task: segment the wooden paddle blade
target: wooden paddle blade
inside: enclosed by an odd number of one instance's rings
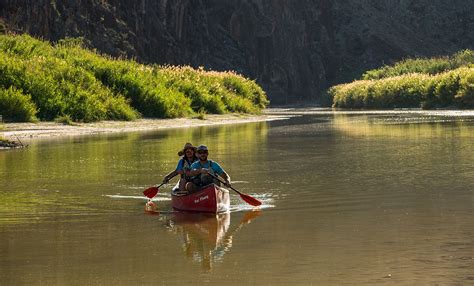
[[[143,193],[144,195],[150,199],[157,195],[157,194],[159,191],[158,187],[149,187],[151,188],[147,188]]]
[[[240,196],[244,201],[253,206],[259,206],[263,203],[258,200],[248,195],[240,193]]]

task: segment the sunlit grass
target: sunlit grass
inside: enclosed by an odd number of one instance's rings
[[[333,102],[333,107],[378,109],[391,108],[422,108],[426,109],[439,108],[474,108],[474,51],[468,50],[463,50],[451,56],[425,59],[407,59],[390,66],[385,66],[381,68],[368,71],[362,76],[362,80],[357,80],[351,83],[338,85],[330,88],[328,93]]]
[[[173,66],[144,65],[132,60],[120,59],[100,54],[83,46],[81,39],[63,39],[54,44],[33,38],[27,35],[0,35],[0,92],[9,100],[4,102],[8,114],[3,115],[10,120],[19,121],[50,120],[66,117],[73,121],[122,120],[133,120],[140,117],[165,118],[192,116],[197,113],[218,114],[230,112],[259,113],[268,103],[265,92],[255,82],[231,71],[225,72],[206,71],[202,68],[196,69],[186,66],[177,67]]]
[[[333,98],[333,107],[348,108],[365,108],[369,109],[398,108],[419,108],[421,107],[426,109],[447,107],[452,108],[474,108],[474,68],[463,67],[443,73],[434,75],[422,74],[409,74],[377,80],[363,80],[357,81],[347,84],[338,85],[331,88],[329,92]]]
[[[424,58],[408,59],[401,61],[389,66],[384,66],[380,68],[367,71],[363,74],[362,79],[366,80],[387,78],[397,76],[414,73],[430,74],[433,75],[456,69],[462,67],[474,67],[474,51],[470,50],[463,50],[451,56],[431,58]]]
[[[59,117],[54,120],[56,123],[60,123],[66,125],[75,125],[75,124],[72,119],[68,115],[64,115]]]

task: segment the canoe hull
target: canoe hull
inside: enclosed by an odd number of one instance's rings
[[[190,194],[182,195],[178,195],[177,191],[173,189],[172,196],[172,206],[175,210],[195,212],[218,213],[225,212],[229,211],[230,203],[229,191],[214,184],[212,184],[197,192]]]

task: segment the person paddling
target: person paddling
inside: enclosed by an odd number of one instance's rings
[[[167,183],[170,179],[179,174],[181,175],[178,185],[180,191],[186,191],[186,183],[191,180],[191,176],[188,174],[191,169],[191,165],[198,160],[195,153],[197,148],[190,143],[186,143],[181,151],[178,152],[178,156],[183,156],[178,162],[176,169],[165,176],[162,183]]]
[[[189,171],[189,175],[193,177],[192,181],[186,183],[186,190],[189,192],[194,192],[198,191],[202,187],[213,183],[220,184],[209,174],[221,176],[225,181],[225,186],[230,186],[230,177],[218,163],[208,159],[208,154],[209,154],[207,146],[203,145],[199,145],[196,150],[197,156],[199,160],[195,162],[191,165],[191,171]]]

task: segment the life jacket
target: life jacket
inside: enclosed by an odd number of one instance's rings
[[[184,156],[181,160],[183,160],[183,174],[181,174],[181,178],[183,178],[187,180],[190,180],[191,178],[191,176],[187,176],[186,173],[186,172],[191,170],[191,165],[196,161],[189,163]]]
[[[194,183],[198,182],[196,183],[201,186],[205,186],[208,185],[212,183],[216,183],[217,181],[211,176],[207,174],[199,174],[201,175],[197,178],[200,179]],[[209,162],[209,167],[208,169],[210,174],[216,175],[214,170],[212,168],[213,161],[212,160],[208,160]],[[202,165],[199,161],[199,163],[202,169],[203,167]]]

